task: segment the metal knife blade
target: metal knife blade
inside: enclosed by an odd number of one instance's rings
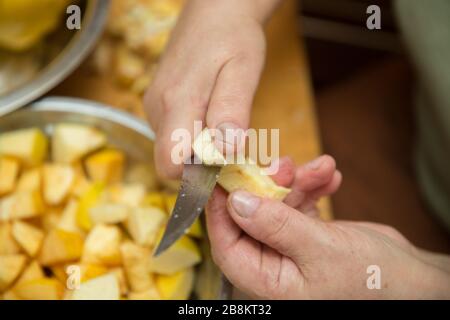
[[[205,166],[201,164],[185,164],[183,172],[181,187],[176,200],[175,206],[168,223],[163,236],[153,256],[157,256],[167,249],[186,232],[203,210],[216,184],[221,167],[211,166]]]

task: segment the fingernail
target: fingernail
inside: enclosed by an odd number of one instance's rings
[[[245,191],[237,191],[233,193],[231,203],[234,209],[238,214],[240,216],[244,218],[248,218],[256,211],[259,206],[260,202],[259,198]]]
[[[323,158],[321,157],[318,158],[306,164],[306,168],[312,170],[318,170],[322,164],[323,162]]]

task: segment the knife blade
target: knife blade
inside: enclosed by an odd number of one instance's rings
[[[155,258],[171,246],[177,240],[186,233],[189,228],[201,213],[211,194],[217,181],[221,167],[213,166],[205,166],[201,164],[196,164],[194,160],[191,164],[186,164],[184,167],[181,186],[180,190],[178,194],[174,208],[164,233],[163,237],[158,246],[154,254]]]

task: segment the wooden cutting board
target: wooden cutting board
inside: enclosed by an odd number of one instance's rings
[[[318,156],[321,152],[321,147],[310,77],[304,46],[299,37],[297,19],[297,1],[291,0],[284,2],[267,26],[267,35],[268,43],[267,62],[255,100],[251,123],[253,128],[280,128],[280,155],[290,155],[298,164],[306,162]],[[94,100],[131,112],[143,118],[143,113],[140,98],[124,90],[119,89],[111,79],[91,74],[86,67],[81,66],[75,73],[49,94],[79,97]],[[329,199],[322,199],[319,204],[323,218],[330,219],[332,216]]]

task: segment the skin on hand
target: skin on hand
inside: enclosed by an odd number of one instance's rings
[[[325,222],[314,216],[313,204],[319,197],[334,193],[340,185],[342,176],[335,168],[335,161],[330,156],[323,156],[307,165],[296,169],[290,160],[282,159],[280,165],[281,169],[274,179],[279,184],[293,188],[293,192],[282,202],[259,198],[243,191],[238,191],[228,196],[223,190],[217,188],[207,207],[207,224],[214,260],[231,282],[239,289],[254,298],[281,299],[367,299],[450,298],[450,276],[448,268],[441,267],[450,259],[419,250],[407,241],[401,234],[391,227],[374,223],[337,221]],[[381,290],[369,290],[367,286],[367,267],[377,265],[381,271]],[[302,210],[310,211],[310,215],[305,214]]]
[[[171,136],[175,129],[187,128],[194,140],[194,121],[201,121],[210,128],[223,130],[230,129],[247,129],[254,96],[264,64],[266,47],[263,26],[264,20],[269,17],[279,0],[218,0],[214,1],[190,0],[183,11],[160,63],[153,82],[145,95],[144,102],[149,121],[156,134],[155,151],[155,162],[159,174],[165,178],[178,178],[181,174],[183,166],[174,164],[171,160],[171,150],[179,141],[172,141]],[[220,150],[226,148],[236,149],[238,144],[229,146],[228,141],[216,141]],[[190,145],[184,150],[190,150]]]

